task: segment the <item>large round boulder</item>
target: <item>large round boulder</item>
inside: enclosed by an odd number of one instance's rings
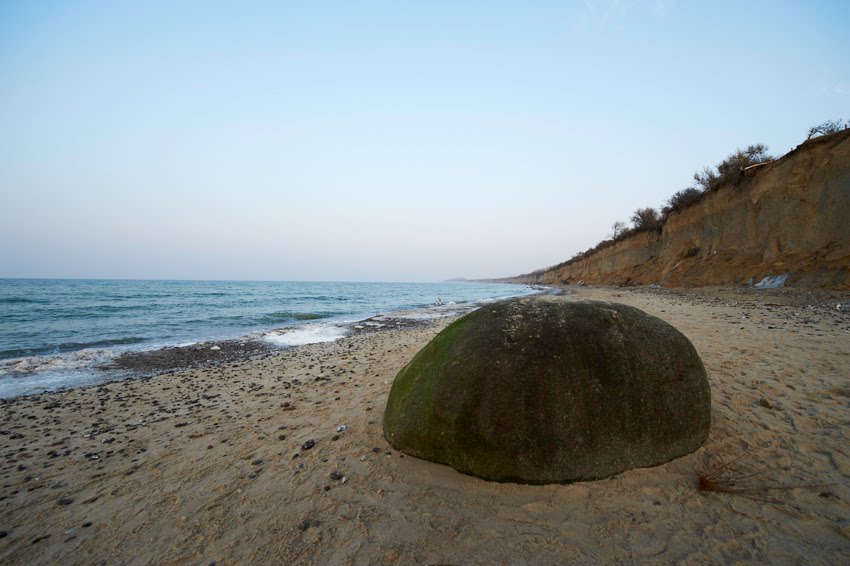
[[[394,448],[417,457],[449,465],[461,472],[489,480],[539,484],[598,479],[633,468],[658,465],[696,450],[707,438],[710,426],[710,390],[703,364],[689,340],[666,322],[627,305],[593,301],[570,301],[552,297],[528,297],[494,303],[458,319],[443,330],[400,371],[391,388],[384,417],[384,436]]]

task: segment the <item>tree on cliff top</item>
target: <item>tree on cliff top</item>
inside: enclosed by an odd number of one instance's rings
[[[818,137],[835,133],[847,127],[850,123],[849,121],[846,126],[842,119],[837,120],[833,121],[828,120],[809,129],[807,139],[810,139],[814,137]]]

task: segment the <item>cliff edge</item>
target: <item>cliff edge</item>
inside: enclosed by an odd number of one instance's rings
[[[668,287],[694,287],[714,285],[749,285],[771,275],[789,274],[786,285],[815,288],[850,289],[850,129],[833,134],[808,140],[781,158],[754,169],[737,186],[727,186],[705,195],[699,202],[686,209],[672,212],[658,229],[640,232],[589,255],[528,274],[510,278],[514,282],[551,285],[577,283],[626,285],[659,284]]]

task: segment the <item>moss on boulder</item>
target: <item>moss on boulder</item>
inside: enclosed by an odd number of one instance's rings
[[[635,308],[619,304],[591,301],[572,302],[552,297],[528,297],[493,303],[461,318],[446,327],[400,371],[391,388],[384,416],[384,435],[393,447],[410,455],[451,466],[461,472],[489,480],[539,484],[598,479],[633,468],[658,465],[696,450],[707,438],[710,426],[710,390],[703,364],[689,340],[672,326]]]

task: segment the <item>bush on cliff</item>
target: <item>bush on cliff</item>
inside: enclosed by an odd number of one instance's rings
[[[627,231],[627,227],[625,223],[621,221],[617,221],[612,225],[611,232],[611,238],[609,239],[615,240],[619,237],[625,232]]]
[[[763,144],[749,145],[745,150],[737,149],[713,169],[707,167],[695,173],[693,178],[698,188],[707,191],[715,191],[724,185],[729,184],[736,186],[743,179],[744,169],[750,166],[772,160],[771,156],[767,154],[767,147]]]
[[[703,197],[704,192],[698,189],[690,187],[677,192],[671,196],[666,205],[662,209],[662,214],[666,217],[669,213],[682,210],[698,202]]]
[[[657,210],[650,207],[649,207],[636,210],[631,218],[633,224],[634,230],[639,231],[650,230],[659,228],[661,224],[661,218]]]

